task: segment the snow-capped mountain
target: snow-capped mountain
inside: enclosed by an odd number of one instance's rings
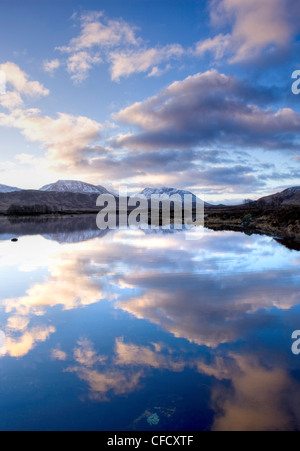
[[[65,180],[61,180],[53,184],[46,185],[40,189],[41,191],[60,192],[66,192],[86,194],[103,194],[108,192],[104,187],[100,186],[96,186],[86,183],[79,181]]]
[[[9,193],[11,192],[22,191],[21,189],[14,187],[12,187],[0,184],[0,193]]]
[[[168,199],[170,196],[179,194],[183,201],[185,195],[189,195],[192,196],[193,202],[196,202],[197,198],[200,202],[200,200],[196,195],[191,192],[185,190],[181,190],[174,188],[163,187],[161,188],[147,188],[143,190],[140,194],[145,196],[147,199],[151,200],[151,197],[163,199]],[[135,197],[139,197],[138,193]],[[206,202],[205,205],[209,205]]]
[[[296,186],[298,187],[292,187],[285,190],[285,192],[287,192],[293,194],[299,191],[300,191],[300,186]]]
[[[164,187],[160,188],[146,188],[139,194],[143,194],[147,199],[151,199],[151,195],[156,197],[160,196],[163,198],[167,198],[172,195],[178,194],[182,197],[186,194],[193,195],[192,193],[184,190],[180,190],[173,188]]]

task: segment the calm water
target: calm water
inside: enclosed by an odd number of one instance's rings
[[[300,329],[300,253],[286,248],[269,237],[244,235],[239,233],[205,231],[201,240],[187,241],[184,233],[146,233],[142,231],[122,230],[102,234],[95,230],[85,230],[84,225],[64,233],[58,223],[52,229],[44,225],[33,235],[26,235],[28,230],[34,231],[36,227],[17,224],[19,243],[12,243],[10,233],[0,235],[0,270],[1,278],[0,329],[5,333],[6,341],[0,356],[0,430],[57,430],[152,431],[245,430],[300,430],[300,357],[291,353],[292,331]]]

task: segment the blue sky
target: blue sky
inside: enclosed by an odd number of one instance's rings
[[[173,186],[192,190],[209,201],[251,199],[299,184],[300,166],[299,138],[300,132],[300,97],[292,93],[292,73],[300,67],[299,25],[300,13],[297,0],[202,0],[111,0],[107,1],[3,0],[1,4],[0,29],[0,69],[6,78],[6,91],[0,94],[0,183],[35,189],[59,179],[76,179],[118,190],[120,185],[127,185],[130,192],[136,192],[147,186]]]

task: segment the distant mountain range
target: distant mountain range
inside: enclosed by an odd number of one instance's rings
[[[28,227],[35,231],[34,223],[39,216],[45,223],[44,234],[50,237],[55,236],[56,226],[48,231],[46,224],[54,219],[61,224],[56,228],[60,232],[59,227],[67,224],[68,215],[72,215],[71,222],[75,217],[84,219],[84,215],[91,214],[95,225],[95,214],[100,211],[96,201],[99,195],[108,192],[104,187],[73,181],[59,181],[53,184],[47,185],[38,190],[22,190],[0,184],[0,219],[7,219],[8,223],[2,223],[3,231],[0,224],[0,235],[9,236],[12,231],[9,224],[14,225],[28,215]],[[279,193],[264,197],[256,201],[250,201],[240,205],[226,206],[205,204],[205,227],[214,230],[228,230],[243,231],[248,234],[259,233],[283,239],[300,241],[300,187],[291,187]],[[134,196],[138,199],[142,194],[147,197],[149,208],[151,196],[160,196],[168,198],[169,195],[179,194],[181,198],[186,194],[192,194],[193,202],[193,208],[197,197],[191,193],[187,191],[164,187],[159,189],[147,188]],[[83,240],[100,234],[94,228],[92,233],[87,233],[80,227],[80,235]],[[77,229],[74,234],[56,238],[67,243],[77,239]],[[115,193],[117,209],[120,200]],[[46,221],[44,215],[48,215]]]
[[[0,184],[0,193],[6,193],[13,192],[22,191],[21,189],[14,187],[12,187]]]
[[[46,185],[35,191],[51,192],[59,192],[83,194],[100,194],[109,193],[109,191],[101,185],[97,186],[79,181],[67,180],[60,180],[55,183]],[[7,193],[25,191],[33,191],[35,190],[23,190],[19,188],[3,185],[0,184],[0,193]]]
[[[92,196],[110,193],[106,188],[100,185],[93,185],[79,181],[67,180],[60,180],[55,183],[44,186],[38,190],[25,190],[0,184],[0,195],[11,195],[6,198],[0,197],[0,212],[14,204],[28,205],[47,204],[50,209],[56,207],[63,212],[66,204],[68,212],[72,204],[72,211],[78,209],[79,211],[86,210],[84,207],[85,202],[88,210],[91,211],[91,207],[96,205],[93,198],[86,202],[84,195]],[[282,206],[300,206],[300,186],[289,188],[279,193],[264,197],[256,201],[249,202],[249,206],[264,206],[269,207],[273,206],[277,207]],[[183,200],[185,195],[193,195],[193,202],[197,199],[196,195],[188,191],[166,187],[161,188],[146,188],[135,196],[143,195],[150,200],[152,196],[164,198],[175,194],[179,194]],[[77,196],[68,198],[67,194],[72,194]],[[205,202],[205,207],[213,207],[213,206]],[[46,196],[47,192],[49,194],[48,201]],[[63,198],[58,195],[64,194]],[[79,195],[84,197],[78,197]]]

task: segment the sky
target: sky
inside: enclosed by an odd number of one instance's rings
[[[138,192],[147,187],[175,187],[189,190],[211,202],[239,202],[245,199],[254,199],[300,184],[300,96],[291,92],[300,75],[293,79],[293,73],[300,70],[300,11],[299,0],[160,0],[1,0],[0,24],[0,183],[25,189],[36,189],[59,180],[79,180],[117,191],[120,186],[127,186],[129,192]]]

